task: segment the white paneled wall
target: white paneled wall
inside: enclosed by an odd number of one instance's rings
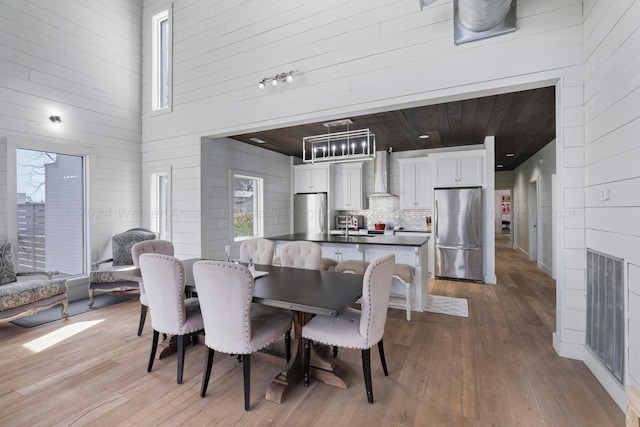
[[[263,204],[264,237],[275,236],[289,233],[291,219],[290,212],[291,194],[290,157],[226,138],[203,140],[202,149],[202,229],[203,257],[222,259],[225,255],[224,250],[225,245],[231,245],[233,255],[237,256],[239,252],[239,243],[234,243],[231,238],[231,232],[233,217],[233,207],[231,203],[230,180],[231,172],[249,175],[263,178],[264,199]]]
[[[584,177],[585,243],[589,248],[624,259],[629,264],[627,281],[629,318],[628,323],[629,343],[627,380],[637,385],[640,380],[640,366],[638,362],[640,319],[637,315],[638,305],[638,266],[640,262],[640,230],[637,219],[640,208],[640,167],[640,144],[638,140],[640,133],[640,52],[640,0],[624,0],[612,2],[596,0],[585,3],[584,29],[585,36],[584,95]]]
[[[0,0],[0,154],[0,239],[16,238],[7,234],[16,227],[7,223],[7,192],[15,192],[16,188],[7,188],[8,174],[15,174],[15,165],[6,165],[7,147],[19,147],[26,144],[32,148],[55,151],[69,148],[76,153],[89,154],[90,195],[91,257],[94,261],[108,253],[111,235],[129,228],[142,225],[140,176],[141,164],[141,24],[142,2],[125,0],[50,1],[14,0]],[[62,117],[62,123],[55,127],[47,118],[55,112]]]

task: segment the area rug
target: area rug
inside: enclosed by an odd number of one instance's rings
[[[462,317],[468,317],[468,304],[467,300],[468,299],[434,295],[429,295],[424,310],[426,311],[436,313],[452,315]]]
[[[126,297],[106,294],[95,295],[93,308],[88,307],[89,299],[77,300],[69,303],[67,312],[69,316],[72,316],[130,300]],[[37,313],[13,320],[11,323],[25,328],[29,328],[62,319],[61,313],[62,305],[60,304]]]

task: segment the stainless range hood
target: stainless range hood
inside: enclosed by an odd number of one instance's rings
[[[392,151],[389,148],[389,152],[385,151],[378,151],[375,153],[374,166],[374,193],[368,194],[367,197],[397,197],[397,196],[389,193],[389,153]]]

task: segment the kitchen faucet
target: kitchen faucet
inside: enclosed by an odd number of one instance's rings
[[[349,223],[351,222],[351,218],[349,216],[348,222],[347,220],[344,224],[345,228],[345,237],[348,238],[349,236]]]

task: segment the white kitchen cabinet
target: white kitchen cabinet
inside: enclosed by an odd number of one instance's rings
[[[363,245],[353,244],[341,244],[321,243],[322,257],[332,259],[339,263],[348,260],[363,260]]]
[[[483,186],[483,164],[481,156],[469,156],[463,157],[439,158],[434,160],[434,187]]]
[[[399,159],[400,167],[400,209],[431,209],[433,204],[432,166],[430,160],[426,158],[412,158],[408,159]]]
[[[329,164],[323,165],[297,165],[293,167],[294,173],[294,193],[304,193],[327,192],[329,191]]]
[[[362,175],[363,162],[355,162],[357,163],[338,164],[334,165],[333,174],[334,184],[333,189],[334,209],[339,210],[360,210],[363,206]]]

